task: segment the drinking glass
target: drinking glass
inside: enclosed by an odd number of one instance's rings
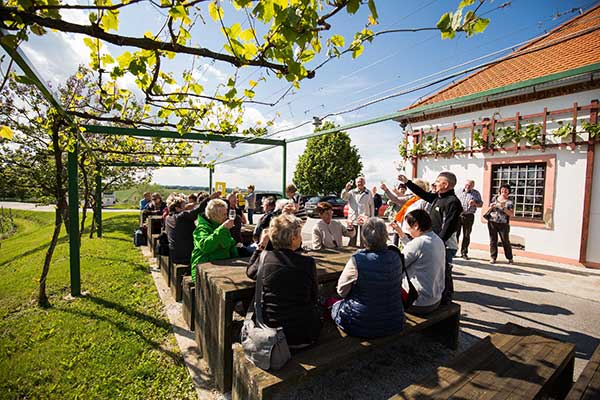
[[[236,216],[236,211],[232,209],[230,209],[228,215],[229,219],[234,220]]]

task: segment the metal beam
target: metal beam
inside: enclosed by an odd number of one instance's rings
[[[78,296],[81,294],[80,273],[80,255],[79,220],[79,204],[78,181],[78,144],[76,140],[73,151],[68,153],[67,165],[68,179],[68,193],[69,199],[68,203],[69,215],[69,246],[70,268],[70,283],[72,296]]]
[[[100,238],[102,237],[102,177],[100,173],[100,169],[99,169],[98,173],[96,177],[96,229],[97,237]]]
[[[213,179],[214,167],[209,167],[209,194],[212,194],[213,192]]]
[[[282,148],[283,163],[282,164],[282,194],[285,199],[286,191],[286,177],[287,157],[287,147],[285,144]]]
[[[257,138],[231,135],[208,134],[200,133],[190,133],[180,134],[179,132],[173,131],[146,129],[131,128],[125,127],[114,127],[94,125],[82,125],[88,133],[110,135],[123,135],[139,137],[152,137],[176,139],[204,141],[233,143],[240,141],[240,144],[250,144],[271,145],[282,146],[285,141],[281,140],[264,138],[255,137]]]
[[[186,165],[172,164],[162,164],[158,162],[108,162],[100,165],[110,167],[164,167],[194,168],[205,168],[209,167],[209,164],[190,164]]]

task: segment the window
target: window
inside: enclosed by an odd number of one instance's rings
[[[514,203],[514,217],[528,220],[543,221],[546,174],[546,163],[541,163],[521,163],[493,165],[491,177],[491,196],[497,193],[502,184],[509,184],[511,187],[511,193],[510,197]]]

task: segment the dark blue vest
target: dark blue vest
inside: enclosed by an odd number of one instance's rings
[[[379,251],[360,251],[354,255],[358,273],[358,280],[354,284],[349,294],[340,306],[334,320],[344,331],[353,336],[368,338],[387,336],[401,331],[404,323],[404,313],[401,293],[402,275],[400,256],[395,252],[387,249]]]

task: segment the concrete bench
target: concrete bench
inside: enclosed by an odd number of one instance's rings
[[[460,308],[458,304],[453,303],[445,306],[425,317],[420,317],[407,314],[405,326],[402,332],[391,336],[369,340],[348,336],[343,332],[331,321],[326,322],[316,345],[293,355],[292,359],[280,370],[275,372],[261,370],[246,358],[241,344],[234,344],[234,369],[232,395],[232,400],[245,400],[270,399],[277,394],[289,389],[299,381],[331,370],[332,367],[342,365],[348,361],[356,358],[376,348],[396,342],[406,336],[417,332],[426,331],[431,332],[441,339],[443,343],[453,349],[457,349],[458,341],[460,314]]]
[[[169,256],[160,256],[160,259],[164,261],[163,262],[161,266],[161,273],[163,277],[163,278],[169,287],[171,284],[171,276],[172,262]],[[164,258],[166,258],[166,264],[164,259]]]
[[[587,400],[600,399],[600,346],[598,346],[583,371],[567,396],[565,400]]]
[[[180,302],[182,300],[182,296],[183,290],[182,286],[183,276],[191,274],[191,270],[190,265],[186,264],[172,264],[170,275],[170,282],[171,292],[176,301]]]
[[[194,316],[195,310],[195,283],[190,276],[184,276],[182,283],[183,311],[182,311],[184,319],[188,326],[191,331],[195,331],[195,320]]]
[[[435,373],[420,382],[410,386],[397,395],[393,396],[390,400],[442,399],[537,399],[547,396],[559,399],[563,399],[572,384],[574,361],[574,345],[562,342],[546,337],[534,330],[508,323],[497,332],[481,340],[469,349],[458,356],[447,365],[436,369]]]
[[[157,248],[158,243],[160,234],[152,234],[150,240],[150,249],[153,257],[157,257],[158,253]]]

